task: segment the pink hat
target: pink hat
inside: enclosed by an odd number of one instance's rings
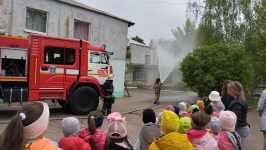
[[[166,111],[170,110],[175,113],[175,109],[173,105],[168,105],[165,110],[168,110]]]
[[[219,120],[219,124],[220,128],[226,131],[230,131],[231,132],[235,131],[235,126],[237,119],[237,118],[234,112],[230,111],[223,111],[220,113]]]
[[[118,112],[114,112],[112,113],[107,116],[108,122],[109,125],[110,118],[115,117],[122,118],[122,115]]]
[[[127,134],[127,129],[126,125],[125,118],[113,117],[108,117],[108,119],[112,119],[111,120],[108,125],[108,133],[107,133],[109,138],[119,139],[125,137]],[[115,136],[112,134],[117,134],[120,136]]]

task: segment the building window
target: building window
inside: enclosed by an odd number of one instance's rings
[[[53,47],[47,46],[46,48],[45,46],[44,54],[45,52],[44,59],[44,64],[53,64],[64,65],[64,48],[57,47]]]
[[[145,55],[145,64],[150,64],[150,55]]]
[[[42,11],[30,8],[27,8],[26,13],[26,23],[25,30],[29,31],[30,32],[45,33],[46,35],[47,31],[47,14],[49,13]]]
[[[165,81],[166,82],[173,82],[173,72],[169,74]]]
[[[135,72],[135,80],[147,80],[147,73],[145,72]]]
[[[76,20],[74,22],[74,33],[73,37],[77,39],[82,39],[88,41],[89,39],[89,31],[90,23],[80,21]]]

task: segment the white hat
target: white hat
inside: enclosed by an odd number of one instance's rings
[[[213,90],[209,96],[209,99],[212,101],[221,101],[221,99],[219,93],[220,92],[214,91]]]
[[[113,80],[113,76],[114,78],[113,74],[109,74],[108,76],[108,80]]]
[[[186,103],[184,102],[180,102],[179,105],[180,110],[179,114],[186,113],[186,108],[187,110]]]

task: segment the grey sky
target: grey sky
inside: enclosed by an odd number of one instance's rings
[[[77,1],[101,10],[131,21],[135,23],[135,25],[130,27],[128,31],[128,37],[133,37],[137,35],[143,39],[146,44],[149,44],[150,39],[158,39],[162,38],[167,39],[174,39],[172,34],[171,29],[174,29],[178,26],[182,26],[185,22],[186,16],[186,9],[188,0],[75,0]]]

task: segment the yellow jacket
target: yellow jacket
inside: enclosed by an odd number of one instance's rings
[[[192,145],[188,140],[187,135],[185,134],[175,133],[173,132],[166,135],[159,139],[154,139],[153,143],[150,145],[149,150],[194,150],[193,146]]]

